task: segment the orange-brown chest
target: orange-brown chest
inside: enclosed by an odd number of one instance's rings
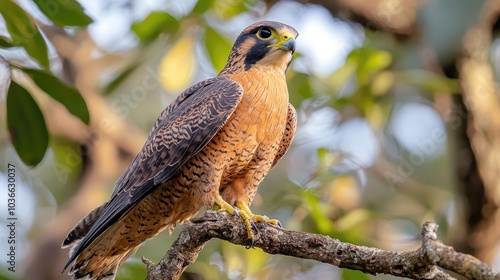
[[[286,118],[289,99],[285,76],[278,72],[271,69],[267,69],[256,66],[249,70],[240,72],[235,74],[231,78],[241,83],[244,90],[243,98],[235,111],[229,121],[237,125],[239,131],[236,132],[246,140],[255,142],[260,145],[273,142],[280,142],[286,125]]]
[[[225,178],[244,173],[250,169],[263,168],[266,173],[274,160],[286,127],[286,122],[288,106],[288,92],[284,75],[278,73],[257,68],[248,71],[232,74],[231,79],[237,81],[243,86],[244,92],[242,99],[226,124],[216,135],[207,148],[207,152],[213,151],[212,164],[220,166]]]

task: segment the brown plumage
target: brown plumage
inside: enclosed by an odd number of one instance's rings
[[[117,269],[138,247],[141,243],[167,228],[172,229],[204,208],[212,208],[215,203],[223,210],[233,213],[237,207],[252,239],[251,220],[277,223],[262,216],[252,214],[248,208],[254,197],[258,186],[270,169],[274,168],[291,144],[296,128],[296,111],[289,103],[285,74],[295,49],[295,39],[298,34],[292,27],[278,22],[264,21],[250,25],[238,37],[231,52],[226,66],[217,77],[200,82],[187,89],[160,114],[143,148],[117,182],[110,200],[92,211],[78,223],[63,242],[63,248],[71,247],[70,257],[64,269],[72,265],[69,272],[77,279],[113,279]]]

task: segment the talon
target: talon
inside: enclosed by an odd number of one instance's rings
[[[251,222],[252,229],[256,231],[258,234],[259,231],[255,223],[253,222]]]
[[[269,224],[278,225],[281,227],[281,223],[277,220],[273,219],[270,219],[266,216],[257,215],[253,214],[246,204],[244,202],[238,201],[235,209],[239,209],[240,216],[244,223],[247,230],[248,238],[250,241],[250,245],[246,246],[247,249],[254,247],[254,236],[253,229],[258,233],[259,231],[254,222],[265,222]]]
[[[234,216],[239,217],[237,218],[241,218],[241,216],[238,209],[237,208],[233,208],[234,210]]]
[[[254,248],[254,240],[253,235],[251,239],[249,239],[249,245],[245,246],[246,249],[249,249]]]
[[[252,239],[252,243],[253,245],[254,234],[253,236],[252,225],[253,221],[251,219],[253,218],[244,210],[246,209],[239,208],[239,213],[242,220],[243,221],[247,231],[247,235],[248,239]]]

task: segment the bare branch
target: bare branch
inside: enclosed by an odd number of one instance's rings
[[[500,274],[484,263],[469,255],[458,253],[451,247],[444,245],[437,238],[437,231],[438,225],[432,221],[428,221],[423,225],[422,234],[423,240],[421,248],[415,251],[403,252],[396,252],[345,243],[324,235],[292,231],[263,223],[256,224],[255,246],[270,254],[279,254],[314,260],[334,265],[343,268],[358,270],[368,274],[388,274],[415,279],[455,279],[439,268],[450,270],[471,279],[500,279]],[[187,222],[179,236],[163,259],[156,265],[143,257],[143,261],[147,264],[148,275],[147,280],[162,279],[178,279],[187,266],[194,262],[204,245],[212,238],[218,238],[235,244],[244,246],[248,245],[246,230],[240,219],[224,212],[208,211],[203,217]]]

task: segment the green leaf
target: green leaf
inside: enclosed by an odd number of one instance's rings
[[[327,80],[327,82],[335,93],[344,89],[345,91],[345,86],[349,86],[353,88],[348,92],[344,92],[344,95],[349,95],[357,90],[357,85],[350,85],[349,81],[355,73],[357,67],[357,63],[353,63],[350,59],[346,64],[334,72],[330,76]]]
[[[371,82],[370,78],[372,78],[374,74],[388,67],[392,62],[392,56],[389,52],[381,50],[374,49],[369,47],[364,47],[354,50],[349,54],[347,59],[347,63],[352,63],[357,66],[356,68],[356,72],[359,84],[363,85]]]
[[[304,192],[304,199],[307,204],[310,208],[310,212],[309,214],[315,223],[318,231],[318,233],[334,236],[336,232],[335,228],[333,227],[333,223],[327,216],[325,212],[325,207],[328,205],[323,205],[316,195],[311,192]]]
[[[216,15],[221,19],[229,19],[244,12],[248,11],[250,7],[256,6],[257,1],[253,0],[233,0],[231,1],[215,1],[213,5],[213,9]]]
[[[152,40],[156,38],[159,34],[163,32],[170,33],[175,33],[179,27],[179,23],[175,17],[166,12],[160,11],[154,11],[147,16],[143,21],[132,24],[131,29],[139,38],[142,41],[147,42]]]
[[[420,70],[416,69],[412,70],[401,71],[396,74],[396,80],[407,84],[416,86],[420,88],[431,92],[452,93],[457,92],[459,88],[458,80],[448,78],[444,76],[428,71]]]
[[[210,27],[207,26],[205,30],[205,45],[214,68],[218,71],[222,70],[226,64],[230,50],[231,50],[232,46],[225,37],[222,36],[216,31]]]
[[[192,11],[193,14],[202,14],[204,13],[213,6],[214,0],[199,0],[194,7]]]
[[[11,140],[18,154],[24,163],[30,166],[36,166],[44,157],[48,144],[48,133],[44,119],[41,111],[37,104],[28,91],[13,81],[11,81],[7,96],[7,125],[11,136]]]
[[[306,74],[298,72],[288,71],[287,76],[288,86],[290,98],[290,103],[299,108],[303,100],[309,99],[309,98],[313,97],[313,89],[311,85],[310,76]]]
[[[63,82],[51,74],[37,69],[32,69],[22,68],[21,70],[25,72],[29,76],[30,76],[40,89],[65,106],[70,113],[81,119],[84,123],[89,124],[89,112],[85,102],[81,95],[77,89]]]
[[[146,279],[147,278],[147,274],[143,264],[141,260],[140,260],[136,257],[132,257],[121,267],[116,276],[116,280],[142,279]]]
[[[136,70],[139,65],[138,63],[135,63],[129,66],[115,78],[110,81],[103,89],[104,96],[110,93],[114,90],[124,81]]]
[[[81,5],[75,0],[33,0],[38,7],[51,21],[57,25],[62,26],[86,26],[93,22],[91,18],[85,14],[83,9]]]
[[[10,39],[4,36],[0,36],[0,47],[3,48],[8,48],[13,47],[13,46]]]
[[[343,269],[342,270],[342,280],[369,280],[370,278],[369,276],[364,273],[360,271],[355,270]]]
[[[25,12],[24,10],[14,3],[9,0],[0,0],[0,12],[5,20],[7,29],[12,39],[12,44],[16,46],[22,46],[30,56],[36,60],[43,68],[49,68],[49,61],[47,49],[47,46],[43,37],[37,27],[29,16]]]

